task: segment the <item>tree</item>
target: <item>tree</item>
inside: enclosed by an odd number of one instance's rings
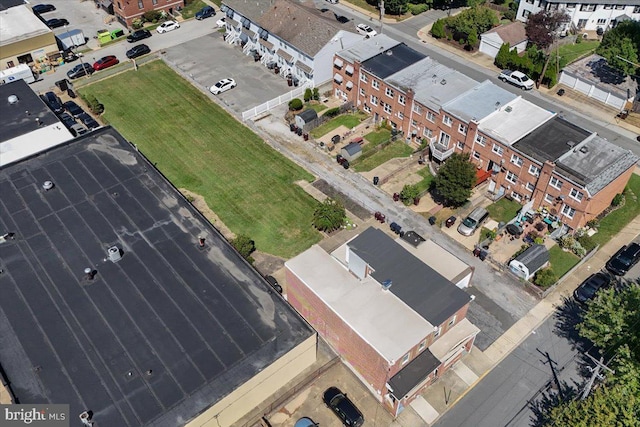
[[[458,206],[467,201],[476,182],[476,167],[469,159],[468,155],[457,153],[453,153],[440,168],[434,179],[434,188],[436,195],[442,198],[445,205],[454,206]]]
[[[439,19],[432,24],[431,32],[432,36],[437,39],[444,38],[445,36],[445,30],[444,23],[443,19]]]
[[[570,21],[569,15],[563,11],[541,11],[537,13],[529,15],[525,28],[527,36],[530,42],[534,44],[540,49],[545,50],[549,48],[553,42],[555,35],[562,25]]]
[[[340,228],[344,223],[346,216],[346,212],[344,206],[339,202],[331,199],[327,199],[322,203],[318,204],[314,212],[312,222],[315,228],[321,231],[330,232]]]
[[[232,246],[239,252],[242,257],[246,259],[249,263],[253,264],[254,260],[250,255],[256,250],[255,243],[251,238],[243,234],[241,234],[231,241]]]
[[[621,22],[614,28],[605,33],[602,42],[595,52],[604,57],[611,66],[622,71],[626,74],[631,75],[635,75],[639,74],[637,65],[640,61],[640,22],[629,20]]]
[[[405,184],[399,195],[402,202],[407,206],[413,203],[415,199],[419,196],[419,189],[417,185]]]

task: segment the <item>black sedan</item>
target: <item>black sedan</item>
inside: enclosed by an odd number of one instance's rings
[[[630,245],[622,247],[607,263],[606,266],[607,270],[613,274],[619,276],[623,276],[636,264],[640,261],[640,244],[636,243],[631,243]]]
[[[77,65],[67,72],[67,77],[70,79],[75,79],[87,75],[91,75],[94,71],[93,67],[87,63],[83,63]]]
[[[152,35],[150,31],[144,29],[140,29],[132,33],[126,37],[127,41],[130,43],[132,43],[148,38]]]
[[[323,401],[342,421],[344,425],[354,427],[360,427],[364,422],[364,418],[362,414],[346,395],[341,392],[337,387],[330,387],[323,393]]]
[[[140,44],[127,51],[126,54],[127,58],[132,59],[147,54],[151,52],[150,48],[146,45],[144,44]]]
[[[91,116],[87,113],[86,112],[81,114],[78,117],[85,126],[92,130],[97,128],[101,125]]]
[[[584,281],[574,292],[574,297],[578,302],[583,303],[594,298],[600,289],[608,287],[611,283],[611,277],[607,274],[603,272],[600,272],[593,274]]]
[[[54,11],[56,10],[55,6],[54,6],[50,4],[36,4],[38,5],[34,5],[32,9],[34,13],[40,14],[49,12]]]
[[[45,21],[45,23],[49,28],[57,28],[62,27],[69,24],[69,23],[66,19],[62,18],[55,18]]]
[[[78,117],[80,114],[84,113],[84,110],[73,101],[68,101],[63,103],[63,105],[66,111],[74,117]]]

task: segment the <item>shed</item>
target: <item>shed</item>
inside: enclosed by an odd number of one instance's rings
[[[347,145],[341,149],[341,155],[350,162],[356,159],[362,155],[362,149],[361,145],[355,142],[352,142]]]
[[[528,280],[538,271],[549,264],[549,253],[547,249],[544,245],[535,244],[528,248],[509,263],[510,270],[519,277]]]
[[[480,45],[479,50],[493,58],[497,56],[499,50],[503,44],[508,43],[511,50],[516,49],[518,54],[522,53],[526,48],[528,40],[526,33],[524,24],[520,21],[516,21],[509,24],[496,27],[484,33],[480,37]]]
[[[295,116],[295,122],[297,127],[303,129],[305,128],[305,125],[317,119],[317,114],[315,110],[311,109],[308,109],[303,111]]]

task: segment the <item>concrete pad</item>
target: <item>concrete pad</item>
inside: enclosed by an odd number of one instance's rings
[[[459,361],[453,369],[456,373],[463,381],[469,385],[474,384],[479,377],[479,376],[475,374],[472,370],[463,363]]]
[[[440,415],[422,396],[418,396],[410,405],[423,420],[430,424],[434,422]]]

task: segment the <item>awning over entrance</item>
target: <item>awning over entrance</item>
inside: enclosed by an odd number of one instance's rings
[[[431,353],[429,349],[425,349],[422,353],[415,358],[410,362],[401,370],[389,380],[389,384],[392,388],[393,395],[398,399],[402,399],[413,389],[421,383],[440,365],[440,361]]]

